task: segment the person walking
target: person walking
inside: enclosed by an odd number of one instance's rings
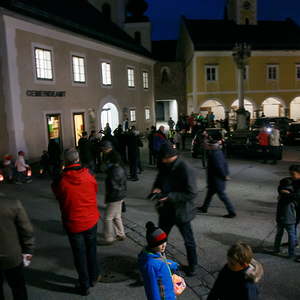
[[[199,191],[197,184],[197,178],[195,170],[185,161],[179,158],[176,150],[171,144],[167,143],[162,145],[159,153],[159,157],[161,161],[156,179],[153,185],[152,193],[158,197],[156,206],[159,216],[159,227],[168,234],[169,234],[173,226],[177,226],[184,240],[187,254],[188,264],[186,271],[187,275],[191,276],[195,275],[195,269],[198,262],[197,257],[196,244],[193,233],[191,222],[194,219],[196,210],[194,203]]]
[[[268,133],[266,128],[262,128],[261,127],[260,132],[257,137],[259,145],[259,146],[262,152],[263,163],[267,163],[268,151],[269,151],[270,141],[269,137],[270,137],[269,133]]]
[[[235,210],[231,202],[225,192],[226,186],[226,181],[229,180],[229,174],[228,165],[223,152],[220,148],[219,142],[214,140],[206,143],[207,153],[207,188],[208,188],[204,203],[201,207],[198,207],[198,212],[206,214],[214,195],[217,194],[220,199],[224,204],[228,212],[227,214],[222,217],[228,218],[232,218],[236,217]]]
[[[127,192],[127,179],[126,172],[123,166],[121,161],[120,156],[112,155],[107,163],[106,173],[107,175],[105,182],[105,203],[106,205],[104,217],[104,233],[103,231],[104,239],[97,244],[104,245],[109,245],[113,244],[115,240],[122,241],[126,238],[123,224],[121,216],[122,212],[122,205],[126,196]]]
[[[15,182],[20,184],[24,183],[28,183],[32,182],[32,181],[29,176],[28,178],[27,171],[31,169],[29,165],[25,162],[25,153],[24,151],[20,151],[19,150],[17,159],[15,163],[16,171],[16,175],[17,181]]]
[[[100,279],[97,261],[96,236],[97,232],[97,224],[100,216],[97,204],[97,200],[96,196],[98,189],[97,183],[94,177],[90,173],[88,169],[81,166],[79,159],[79,153],[73,148],[65,151],[65,168],[59,180],[53,182],[52,187],[54,193],[60,205],[62,220],[65,229],[68,236],[73,254],[74,262],[79,278],[79,294],[88,296],[90,287],[94,286]]]
[[[24,264],[28,266],[32,258],[35,244],[33,234],[33,228],[25,210],[23,206],[19,200],[9,199],[1,195],[0,196],[0,299],[4,300],[4,292],[3,290],[4,278],[7,282],[12,291],[13,297],[14,300],[27,300],[28,296],[23,271]]]
[[[153,151],[156,158],[158,157],[158,154],[162,145],[166,143],[167,143],[167,139],[165,134],[164,132],[165,128],[162,124],[154,135],[153,140]]]

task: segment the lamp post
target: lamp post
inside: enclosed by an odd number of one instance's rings
[[[236,110],[237,116],[237,130],[244,130],[248,129],[247,118],[249,116],[249,112],[245,110],[244,105],[244,81],[245,67],[251,55],[251,46],[246,44],[247,43],[237,43],[233,49],[233,56],[234,62],[235,62],[238,69],[239,76],[238,77],[238,91],[239,107],[237,111]]]

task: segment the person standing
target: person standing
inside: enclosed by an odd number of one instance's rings
[[[152,193],[158,194],[157,210],[159,215],[159,227],[168,234],[169,234],[173,226],[177,226],[184,240],[187,254],[188,264],[186,271],[187,275],[191,276],[195,275],[195,269],[198,262],[197,257],[196,244],[193,233],[191,222],[194,219],[196,210],[194,203],[199,191],[197,185],[197,178],[195,170],[186,162],[178,157],[176,149],[171,144],[167,143],[162,145],[159,155],[161,162],[159,165],[159,171],[153,186]]]
[[[80,159],[80,161],[83,167],[89,168],[93,173],[94,171],[94,164],[92,152],[92,145],[89,139],[88,138],[88,134],[85,130],[82,134],[82,136],[79,140],[78,144]]]
[[[155,165],[156,162],[155,159],[153,145],[154,136],[156,132],[156,130],[155,126],[151,126],[151,128],[150,132],[147,137],[148,141],[149,158],[149,165]]]
[[[274,127],[270,135],[270,147],[271,155],[273,160],[272,164],[277,164],[277,160],[280,160],[281,158],[280,151],[281,153],[280,146],[281,148],[280,139],[280,130],[276,127]]]
[[[49,161],[50,175],[54,181],[58,177],[61,171],[61,149],[59,144],[56,139],[50,139],[49,142],[48,147]]]
[[[123,224],[121,216],[122,212],[122,205],[126,196],[127,192],[127,179],[126,172],[123,166],[119,155],[111,155],[109,161],[107,161],[107,165],[106,172],[107,176],[105,182],[105,201],[106,205],[104,217],[104,239],[97,244],[104,245],[111,245],[116,240],[122,241],[126,238]]]
[[[163,144],[167,143],[167,139],[165,133],[164,134],[165,127],[161,125],[158,130],[154,135],[153,142],[153,149],[155,157],[157,158],[159,152],[161,147]]]
[[[262,150],[263,162],[263,163],[267,163],[267,158],[269,149],[270,141],[269,137],[269,133],[268,133],[266,128],[262,128],[260,131],[260,132],[257,137],[260,149]]]
[[[170,117],[168,121],[169,131],[170,129],[170,131],[174,129],[175,124],[174,120]]]
[[[207,152],[207,188],[208,188],[204,203],[201,207],[198,207],[198,212],[206,214],[214,195],[217,194],[220,199],[224,204],[229,214],[222,216],[228,218],[232,218],[236,217],[235,210],[225,191],[226,187],[226,181],[229,180],[229,174],[228,165],[223,152],[220,148],[220,144],[214,140],[206,144]]]
[[[30,166],[26,163],[24,158],[25,156],[25,155],[24,151],[19,151],[18,153],[18,157],[15,163],[16,171],[17,182],[15,183],[29,183],[33,181],[27,176],[27,171],[30,170]]]
[[[65,168],[59,180],[53,182],[52,189],[60,205],[62,220],[65,229],[69,239],[73,254],[74,262],[79,278],[79,294],[88,296],[90,287],[94,286],[100,279],[97,261],[96,236],[97,232],[97,225],[100,215],[98,209],[96,196],[98,189],[97,183],[94,177],[92,176],[87,168],[83,168],[80,164],[79,155],[76,149],[72,148],[65,151]]]
[[[0,195],[0,299],[4,299],[3,287],[4,281],[5,278],[12,291],[13,297],[14,300],[27,300],[28,298],[26,286],[23,271],[24,263],[28,266],[32,258],[35,242],[34,244],[33,228],[25,210],[23,206],[19,200],[12,199],[8,199]]]
[[[137,181],[139,180],[137,174],[138,170],[139,158],[139,148],[142,143],[139,136],[138,132],[136,132],[135,126],[132,126],[129,133],[128,134],[128,156],[130,171],[130,176],[128,179],[131,181]]]

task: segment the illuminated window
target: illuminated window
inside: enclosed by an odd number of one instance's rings
[[[128,87],[132,87],[131,88],[135,87],[135,82],[134,69],[132,68],[127,68],[128,82]]]
[[[51,50],[39,48],[35,48],[34,50],[35,60],[36,72],[36,76],[38,80],[53,80],[52,58],[52,55]]]
[[[131,109],[130,112],[130,120],[131,122],[135,122],[136,120],[136,110],[135,109]]]
[[[112,85],[111,74],[111,67],[110,63],[106,62],[102,62],[101,64],[102,78],[102,84],[106,86],[110,86]]]
[[[149,108],[145,108],[145,120],[150,120],[150,109]]]
[[[143,88],[145,89],[149,89],[149,73],[145,71],[142,73],[143,77]]]
[[[84,83],[86,82],[85,75],[85,61],[83,57],[72,55],[72,65],[73,77],[73,81],[76,83]]]

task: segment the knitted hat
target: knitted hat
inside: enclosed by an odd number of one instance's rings
[[[174,157],[174,156],[178,155],[176,148],[174,148],[174,146],[168,142],[163,144],[162,144],[160,149],[159,152],[159,156],[161,159],[166,158]]]
[[[154,223],[149,221],[146,225],[147,232],[146,233],[146,237],[148,244],[148,246],[152,248],[155,247],[156,247],[166,242],[167,240],[167,234],[161,229],[155,226]]]

